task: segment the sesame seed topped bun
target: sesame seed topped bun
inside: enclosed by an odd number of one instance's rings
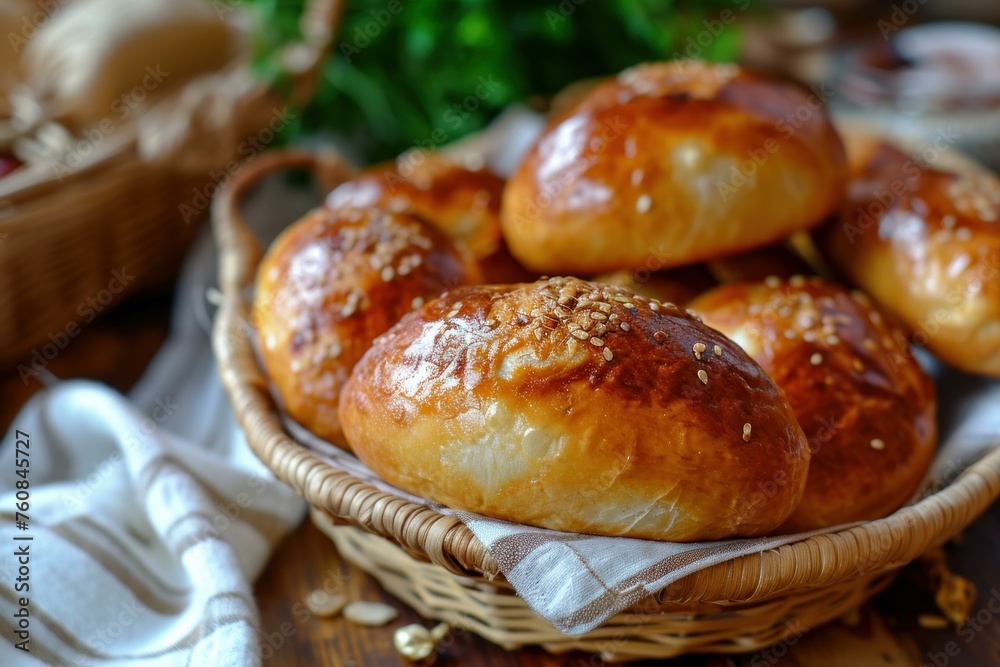
[[[259,269],[253,310],[262,361],[288,412],[297,421],[323,439],[342,445],[344,441],[338,418],[339,395],[353,367],[375,337],[397,322],[399,318],[454,286],[479,280],[473,259],[435,229],[410,215],[372,208],[313,211],[285,231],[270,248]]]
[[[384,479],[402,489],[456,509],[557,530],[678,541],[705,540],[770,533],[788,517],[800,498],[808,468],[808,446],[782,393],[762,369],[734,343],[681,308],[634,294],[627,289],[570,278],[554,278],[529,284],[458,288],[412,312],[376,341],[355,368],[343,394],[340,414],[345,434],[355,453]]]
[[[911,354],[900,327],[860,292],[853,292],[816,278],[793,277],[786,281],[771,277],[761,282],[727,285],[708,291],[690,304],[708,324],[740,344],[782,388],[809,443],[812,456],[806,489],[801,502],[781,530],[788,533],[883,517],[909,500],[930,464],[936,443],[935,394],[932,382]]]

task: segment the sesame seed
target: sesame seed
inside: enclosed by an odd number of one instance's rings
[[[643,170],[639,169],[634,169],[631,175],[631,182],[633,186],[638,186],[641,182],[643,178],[644,174]]]
[[[722,349],[720,345],[714,345],[714,346],[713,350],[715,355],[721,357],[722,355]]]
[[[805,283],[805,278],[801,275],[793,275],[789,281],[790,285],[797,288],[802,287]]]
[[[821,364],[823,360],[823,356],[818,352],[812,354],[810,358],[810,363],[813,365],[817,365]]]
[[[955,234],[956,238],[962,241],[967,241],[971,239],[972,235],[971,230],[964,227],[957,230]]]
[[[591,344],[595,346],[600,347],[604,345],[604,341],[600,338],[595,336],[590,338],[590,340]]]
[[[600,312],[593,311],[589,314],[591,319],[600,321],[604,321],[608,319],[606,315]]]
[[[621,303],[627,303],[631,300],[630,299],[621,295],[613,295],[612,299]]]
[[[603,355],[606,360],[610,362],[613,358],[613,354],[610,348],[605,347],[603,351]]]
[[[751,428],[752,428],[750,423],[745,423],[743,426],[743,439],[746,443],[750,440],[751,432]]]
[[[541,341],[541,340],[543,336],[543,330],[540,328],[535,328],[534,330],[534,334],[533,334],[536,339],[536,340]]]
[[[775,275],[770,275],[765,278],[765,285],[771,288],[777,288],[780,284],[780,279]]]
[[[651,310],[656,311],[660,310],[659,309],[660,305],[659,303],[655,301],[651,301],[649,305]]]
[[[871,448],[877,451],[882,451],[885,447],[884,441],[878,438],[876,438],[871,440],[870,444]]]
[[[692,349],[697,360],[702,360],[702,353],[706,351],[707,347],[703,342],[697,342],[693,345]]]
[[[661,343],[665,341],[667,337],[663,331],[656,331],[653,335],[654,340]]]
[[[636,308],[635,304],[627,301],[622,303],[623,307],[632,309]]]
[[[797,334],[795,330],[791,329],[786,329],[784,333],[785,337],[790,340],[794,340],[797,336]]]
[[[625,322],[622,322],[620,326],[621,326],[622,331],[626,332],[630,331],[630,327],[629,323]]]
[[[835,335],[829,335],[826,339],[827,344],[832,346],[833,345],[837,345],[839,342],[839,338]]]
[[[571,332],[571,335],[580,340],[585,340],[590,338],[590,334],[582,330],[578,329]]]
[[[595,327],[594,332],[598,335],[603,335],[607,332],[608,328],[605,324],[599,324]]]
[[[638,213],[642,214],[646,213],[650,210],[652,203],[652,198],[648,195],[644,194],[637,199],[636,205],[636,209]]]
[[[697,373],[698,378],[702,383],[707,385],[708,381],[708,377],[707,373],[704,369],[700,369]]]
[[[356,312],[357,308],[357,300],[351,300],[342,307],[341,313],[343,317],[350,317]]]
[[[494,319],[490,318],[485,321],[485,325],[489,328],[491,328],[495,327],[498,323],[496,319]]]

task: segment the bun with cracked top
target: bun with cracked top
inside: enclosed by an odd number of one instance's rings
[[[935,448],[935,396],[933,384],[910,353],[901,329],[874,307],[866,296],[817,279],[797,276],[785,282],[773,277],[763,282],[734,284],[716,288],[695,299],[690,305],[708,325],[729,336],[754,358],[784,391],[805,434],[812,453],[808,478],[803,499],[781,529],[786,533],[884,517],[909,500],[928,468]]]
[[[377,340],[354,369],[339,408],[344,431],[354,452],[383,479],[407,491],[457,509],[557,530],[678,541],[706,540],[767,534],[784,522],[800,499],[808,468],[808,446],[787,402],[773,381],[737,345],[680,308],[633,294],[622,288],[570,278],[555,278],[530,284],[468,287],[453,290],[407,316]]]
[[[817,99],[794,86],[738,66],[689,61],[640,65],[594,87],[575,103],[557,114],[507,183],[502,206],[503,231],[513,255],[530,269],[547,273],[592,274],[644,266],[651,252],[670,253],[664,269],[763,246],[820,223],[837,209],[843,198],[847,162],[839,137]]]
[[[910,331],[912,341],[926,347],[947,363],[965,371],[1000,377],[1000,179],[983,168],[951,155],[943,155],[935,167],[929,167],[881,139],[857,132],[848,134],[852,168],[848,202],[841,217],[817,232],[818,245],[831,265],[897,315]]]
[[[338,414],[339,396],[352,368],[374,339],[407,313],[454,286],[480,280],[473,258],[433,228],[407,214],[368,208],[332,211],[321,209],[311,212],[276,239],[258,269],[252,323],[256,326],[262,362],[289,415],[321,438],[343,445]]]

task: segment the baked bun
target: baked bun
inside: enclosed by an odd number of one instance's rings
[[[396,212],[414,213],[453,239],[464,243],[477,259],[488,257],[501,247],[499,212],[504,180],[487,169],[471,169],[439,155],[429,155],[423,152],[404,153],[397,161],[372,166],[334,189],[327,195],[326,204],[330,209],[380,207]]]
[[[851,141],[856,172],[852,175],[848,202],[841,218],[818,232],[816,241],[831,265],[897,315],[910,330],[913,342],[926,347],[946,362],[965,371],[1000,377],[1000,180],[982,169],[958,162],[946,168],[930,168],[885,142],[860,139]]]
[[[451,291],[405,317],[373,345],[354,370],[342,397],[341,418],[347,438],[357,455],[383,479],[405,490],[456,509],[557,530],[678,541],[704,540],[769,533],[786,519],[800,498],[808,468],[808,446],[781,391],[739,347],[682,310],[606,285],[569,278],[555,278],[531,284],[469,287]]]
[[[353,367],[374,339],[398,321],[403,315],[450,288],[480,279],[473,258],[437,231],[411,215],[371,209],[314,210],[276,238],[258,270],[254,311],[263,365],[281,397],[288,414],[319,437],[338,444],[344,443],[338,416],[339,394]]]
[[[667,254],[663,269],[769,244],[820,222],[836,210],[842,199],[847,170],[841,141],[816,98],[791,85],[736,66],[687,61],[639,65],[599,85],[554,118],[508,182],[503,198],[502,227],[512,252],[529,269],[551,273],[591,274],[644,266],[652,250]]]
[[[814,278],[793,277],[788,283],[772,277],[764,282],[727,285],[711,290],[690,304],[708,324],[738,342],[783,389],[808,440],[812,455],[805,495],[781,530],[791,532],[883,517],[908,501],[928,468],[935,448],[935,397],[932,383],[909,353],[905,336],[862,295]]]
[[[636,294],[665,303],[684,305],[698,295],[716,285],[717,282],[704,264],[697,264],[692,266],[660,271],[652,271],[645,269],[629,270],[621,270],[598,275],[592,279],[596,282],[621,287]]]

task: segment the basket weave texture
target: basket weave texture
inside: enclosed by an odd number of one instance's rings
[[[267,127],[276,109],[305,102],[311,96],[318,68],[327,52],[342,5],[341,0],[310,0],[302,18],[304,41],[289,48],[285,72],[292,84],[284,96],[254,76],[248,63],[236,63],[228,70],[196,81],[152,111],[148,121],[125,125],[94,142],[73,136],[51,123],[46,127],[65,136],[67,154],[48,165],[44,161],[0,179],[0,365],[11,364],[34,349],[52,357],[49,347],[75,334],[93,316],[145,285],[168,284],[206,215],[211,194],[229,175],[239,144]],[[22,141],[41,145],[28,135]]]
[[[328,533],[346,558],[372,574],[391,592],[428,617],[445,619],[506,647],[537,643],[553,651],[581,649],[598,653],[610,660],[673,656],[694,651],[743,652],[767,646],[805,628],[815,627],[857,606],[888,584],[899,568],[954,537],[1000,496],[1000,447],[995,447],[942,490],[883,519],[739,558],[692,573],[594,631],[578,636],[563,636],[516,597],[501,576],[496,562],[462,521],[378,489],[326,462],[285,430],[252,346],[251,311],[250,294],[263,247],[238,214],[238,204],[250,187],[266,175],[286,168],[322,172],[326,184],[348,177],[352,168],[334,155],[285,152],[265,155],[236,178],[214,201],[213,224],[220,251],[220,283],[223,299],[215,321],[213,344],[222,379],[251,447],[276,475],[297,490],[313,506],[318,525]],[[621,634],[629,641],[608,641]]]

